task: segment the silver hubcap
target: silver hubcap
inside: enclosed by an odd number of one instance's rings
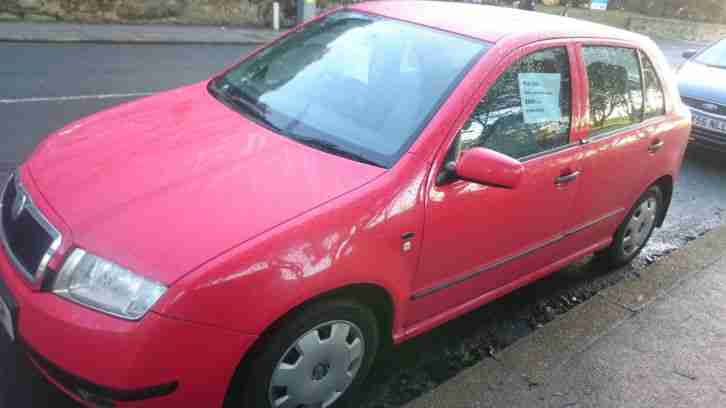
[[[636,210],[626,226],[622,248],[623,252],[626,257],[630,256],[644,246],[651,232],[654,227],[657,214],[657,203],[656,199],[651,197],[643,202]]]
[[[273,372],[269,390],[270,406],[277,408],[327,408],[340,398],[354,380],[361,366],[365,351],[365,341],[359,328],[353,323],[346,321],[335,321],[321,324],[303,335],[286,351]]]

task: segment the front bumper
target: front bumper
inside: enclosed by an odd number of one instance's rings
[[[87,406],[130,406],[139,407],[222,406],[228,385],[241,358],[257,338],[225,329],[167,318],[152,312],[139,322],[130,322],[99,313],[64,300],[50,293],[33,291],[12,266],[4,251],[0,248],[0,280],[9,291],[17,307],[16,336],[20,345],[26,349],[31,360],[44,376],[73,398]]]
[[[711,129],[699,126],[695,122],[692,127],[692,132],[690,136],[690,144],[702,148],[714,151],[722,152],[726,152],[726,133]],[[689,108],[693,114],[708,117],[722,121],[726,121],[726,117],[716,115],[696,109],[690,106]]]
[[[690,138],[689,143],[694,146],[705,149],[718,152],[726,153],[726,140],[721,140],[719,136],[714,134],[715,132],[706,129],[698,128],[694,126]],[[725,134],[723,138],[726,138]]]

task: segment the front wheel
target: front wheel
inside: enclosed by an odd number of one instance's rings
[[[618,229],[614,237],[613,243],[603,253],[610,264],[615,267],[623,266],[631,262],[642,250],[646,245],[652,235],[664,205],[663,193],[658,186],[652,186],[641,196]]]
[[[253,357],[246,379],[242,379],[244,386],[237,404],[227,404],[233,406],[263,408],[336,408],[343,407],[360,386],[371,368],[379,345],[379,330],[374,314],[366,307],[348,300],[335,300],[315,304],[294,315],[269,337],[259,353]]]

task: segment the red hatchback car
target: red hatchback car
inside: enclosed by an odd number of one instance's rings
[[[665,217],[690,133],[690,119],[662,54],[650,40],[634,34],[564,18],[502,8],[463,4],[403,1],[364,3],[331,12],[287,33],[213,79],[120,106],[73,123],[47,138],[3,187],[0,262],[1,328],[25,348],[40,372],[72,397],[89,406],[301,408],[342,406],[367,375],[380,347],[413,337],[596,251],[618,266],[635,258]]]

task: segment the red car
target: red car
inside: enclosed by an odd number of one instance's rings
[[[3,191],[0,266],[3,330],[25,348],[38,370],[77,401],[92,406],[301,408],[342,406],[363,382],[381,346],[407,340],[596,251],[618,266],[635,257],[665,218],[690,131],[690,118],[663,57],[651,40],[634,34],[554,16],[479,5],[404,1],[364,3],[331,12],[287,33],[213,79],[117,107],[71,124],[48,137],[12,176]]]

